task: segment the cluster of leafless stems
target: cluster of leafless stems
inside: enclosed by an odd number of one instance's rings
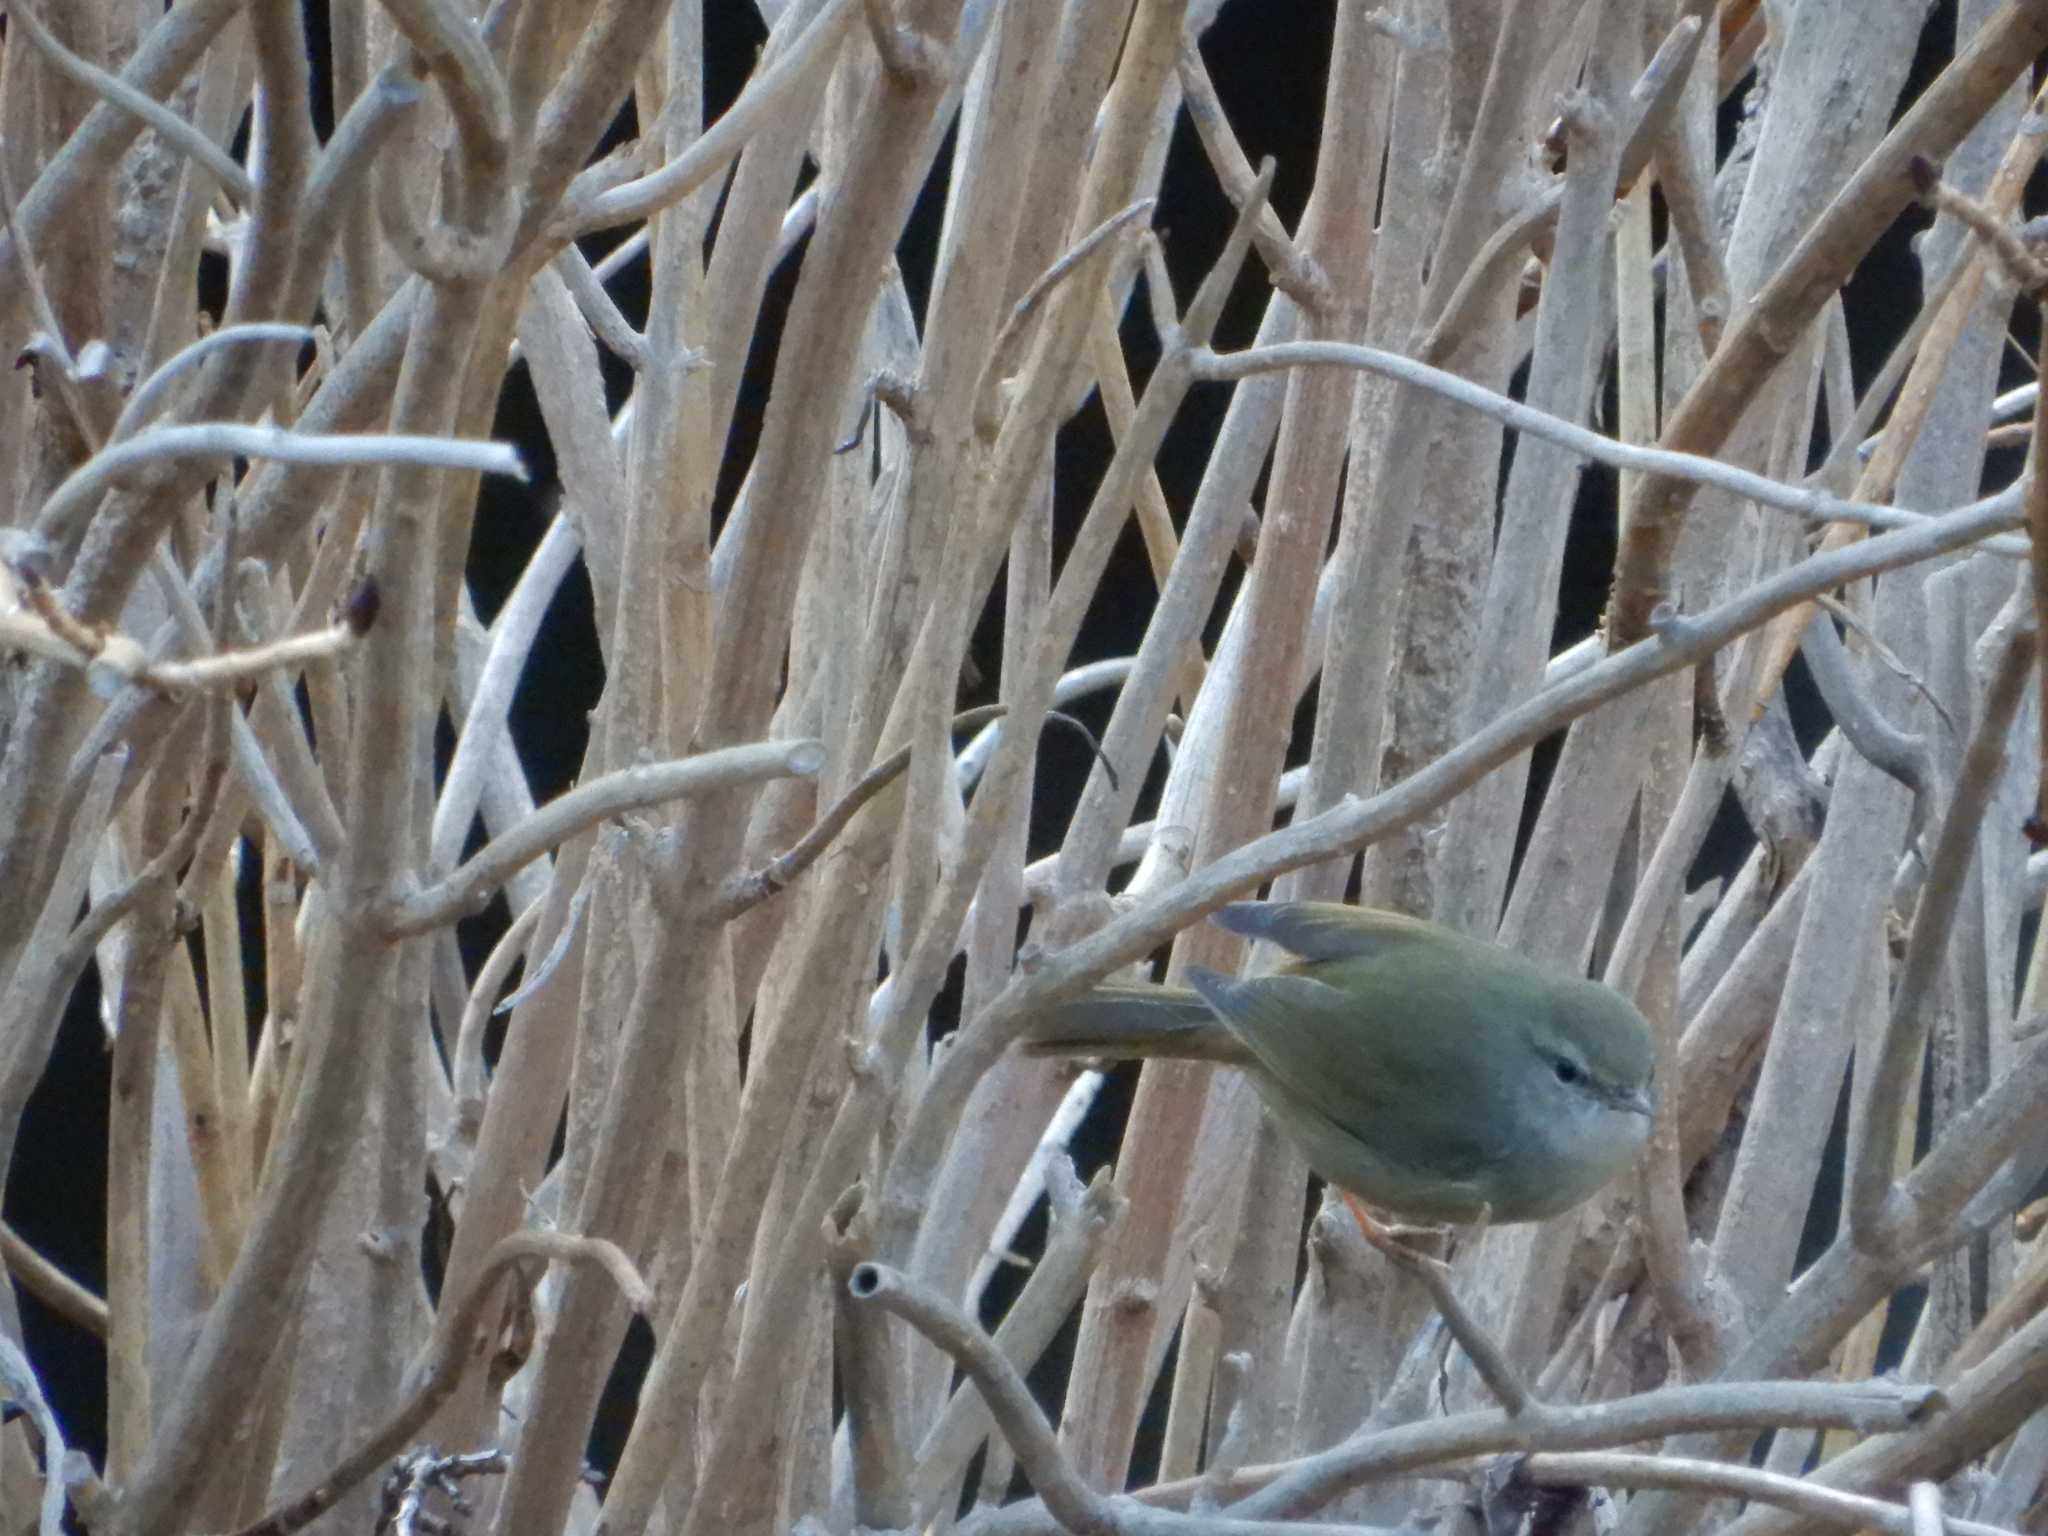
[[[706,41],[734,19],[700,0],[327,0],[331,57],[313,60],[297,0],[9,0],[0,86],[0,393],[0,646],[0,1180],[31,1181],[61,1152],[20,1135],[69,1002],[95,976],[112,1088],[103,1297],[6,1232],[16,1284],[106,1344],[105,1461],[69,1449],[7,1286],[0,1303],[0,1532],[95,1533],[912,1531],[1233,1534],[1442,1521],[1533,1527],[1561,1508],[1637,1533],[2041,1530],[2048,1451],[2048,1246],[2024,1205],[2048,1158],[2038,831],[2048,476],[2026,474],[2048,403],[1997,384],[2048,283],[2021,199],[2048,140],[2035,85],[2047,0],[1336,0],[1311,9],[1333,26],[1311,196],[1290,231],[1239,144],[1200,53],[1220,0],[755,0],[769,38],[736,100],[706,121]],[[1187,1064],[1145,1069],[1114,1168],[1083,1187],[1066,1149],[1102,1081],[1006,1050],[1037,1009],[1172,944],[1169,969],[1246,958],[1203,914],[1256,890],[1400,906],[1608,978],[1654,1021],[1666,1091],[1638,1173],[1572,1218],[1463,1236],[1450,1262],[1389,1260],[1329,1205],[1302,1231],[1307,1172],[1239,1079]],[[576,788],[538,806],[507,726],[512,695],[562,645],[541,619],[577,566],[591,585],[605,683]],[[465,584],[481,476],[522,472],[488,427],[523,362],[560,472],[560,512],[488,625]],[[1177,296],[1154,228],[1169,138],[1184,116],[1239,217],[1214,268]],[[1843,286],[1876,241],[1921,207],[1923,300],[1881,368],[1858,379]],[[1615,476],[1620,546],[1601,634],[1549,656],[1580,479]],[[1029,840],[1037,746],[1052,710],[1113,691],[1097,762],[1050,845]],[[1229,387],[1195,495],[1172,508],[1154,462],[1195,385]],[[636,1315],[655,1347],[609,1479],[584,1465],[615,1359]],[[1054,439],[1092,395],[1116,438],[1107,466],[1053,496]],[[936,181],[946,208],[921,313],[895,261],[914,199]],[[993,710],[955,717],[963,660],[992,600],[1002,636]],[[1076,664],[1082,622],[1109,607],[1148,614],[1135,654]],[[757,441],[733,426],[746,361],[772,319],[772,388]],[[1218,351],[1217,321],[1245,271],[1269,279],[1254,345]],[[1710,827],[1733,804],[1749,841],[1732,878],[1695,879]],[[1157,590],[1104,582],[1112,546],[1135,518]],[[502,897],[512,916],[482,964],[466,963],[455,927]],[[431,1297],[421,1259],[430,1188],[453,1232]],[[1141,1420],[1164,1401],[1156,1478],[1128,1492]],[[1021,1287],[993,1285],[1037,1209],[1050,1217]],[[1819,745],[1794,734],[1787,676],[1818,691]],[[1946,63],[1908,84],[1923,28],[1954,26]],[[1024,1383],[1079,1309],[1065,1371]],[[222,313],[199,307],[204,262],[227,271]],[[336,121],[315,133],[316,68]]]

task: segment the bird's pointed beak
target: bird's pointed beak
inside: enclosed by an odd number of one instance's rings
[[[1648,1118],[1654,1118],[1656,1103],[1654,1088],[1643,1087],[1628,1090],[1618,1095],[1615,1101],[1619,1108],[1639,1113]]]

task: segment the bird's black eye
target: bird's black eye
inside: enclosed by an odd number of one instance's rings
[[[1560,1084],[1575,1085],[1583,1080],[1583,1072],[1574,1062],[1567,1058],[1559,1057],[1554,1064],[1554,1073]]]

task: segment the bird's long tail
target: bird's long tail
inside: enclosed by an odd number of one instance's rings
[[[1147,985],[1110,985],[1048,1010],[1035,1021],[1020,1044],[1028,1054],[1138,1058],[1171,1058],[1244,1066],[1251,1057],[1198,994],[1188,989]]]

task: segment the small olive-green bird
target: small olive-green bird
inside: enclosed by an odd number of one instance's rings
[[[1110,1057],[1168,1057],[1230,1065],[1248,1072],[1267,1109],[1325,1179],[1387,1213],[1414,1221],[1519,1223],[1549,1218],[1577,1206],[1631,1164],[1651,1128],[1653,1048],[1646,1022],[1628,1000],[1601,984],[1543,967],[1507,949],[1405,915],[1333,904],[1248,902],[1225,906],[1211,919],[1235,934],[1270,942],[1293,957],[1276,972],[1242,980],[1191,967],[1191,989],[1110,985],[1048,1011],[1024,1043],[1033,1053]]]

